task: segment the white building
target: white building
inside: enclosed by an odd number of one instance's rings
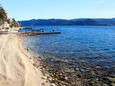
[[[5,23],[0,26],[0,31],[8,31],[10,27],[10,26],[7,22],[3,22]]]
[[[13,27],[11,28],[9,23],[7,22],[3,22],[5,23],[0,26],[0,31],[4,31],[13,32],[17,32],[18,29],[19,31],[19,27]]]

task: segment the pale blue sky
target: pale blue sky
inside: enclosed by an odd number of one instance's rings
[[[10,16],[15,18],[17,20],[21,20],[36,19],[41,19],[58,18],[66,19],[81,18],[111,18],[115,17],[115,0],[0,0],[0,2],[2,5],[8,12]]]

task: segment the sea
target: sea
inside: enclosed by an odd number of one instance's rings
[[[48,34],[32,36],[29,36],[25,38],[25,44],[32,50],[30,51],[37,53],[35,54],[39,54],[45,58],[49,58],[68,59],[74,58],[87,60],[93,62],[94,64],[98,64],[101,65],[106,68],[115,68],[115,26],[33,26],[32,29],[35,30],[42,30],[47,32],[53,31],[57,31],[62,33],[60,34]]]

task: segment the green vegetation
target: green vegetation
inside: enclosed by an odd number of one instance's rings
[[[5,21],[7,21],[7,14],[3,8],[3,7],[0,6],[0,25],[4,24]]]
[[[9,23],[11,23],[10,25],[11,29],[13,27],[19,27],[19,23],[15,21],[14,17],[11,22]]]
[[[16,21],[15,21],[14,17],[13,19],[9,19],[7,15],[7,13],[4,8],[0,5],[0,25],[4,24],[6,22],[10,25],[11,29],[13,27],[19,27],[19,23]]]

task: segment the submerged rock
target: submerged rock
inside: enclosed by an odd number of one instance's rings
[[[109,77],[109,80],[107,77],[111,75],[112,72],[107,70],[108,69],[101,67],[103,66],[98,65],[94,65],[90,62],[86,60],[74,59],[75,58],[69,59],[65,59],[67,60],[60,59],[49,58],[41,60],[42,66],[43,67],[44,67],[43,71],[47,72],[49,75],[49,80],[48,78],[49,82],[50,82],[56,85],[57,86],[114,86],[114,79],[113,81],[110,79],[113,79]],[[114,78],[115,80],[115,77]]]

